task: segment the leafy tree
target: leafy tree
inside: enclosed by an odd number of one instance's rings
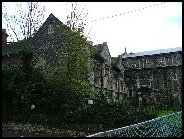
[[[19,112],[21,112],[25,114],[26,112],[30,111],[30,106],[33,104],[39,106],[43,97],[44,97],[45,89],[45,85],[46,87],[47,83],[41,71],[42,71],[39,67],[35,67],[35,64],[37,61],[36,57],[34,56],[32,44],[33,43],[31,38],[23,40],[18,44],[23,48],[19,51],[20,58],[21,56],[22,61],[19,65],[15,65],[11,63],[3,63],[3,68],[2,66],[3,74],[3,87],[4,101],[9,100],[6,103],[8,110],[10,106],[11,112],[21,113]]]
[[[82,7],[81,3],[77,2],[69,2],[71,3],[66,3],[68,8],[67,23],[67,24],[71,30],[75,30],[77,29],[82,33],[84,33],[85,28],[87,21],[87,17],[88,13],[85,6]]]
[[[86,37],[83,34],[84,24],[82,23],[78,23],[79,16],[77,14],[77,7],[73,6],[72,5],[71,16],[67,22],[69,26],[63,26],[57,27],[57,29],[63,38],[62,51],[59,56],[57,66],[54,70],[55,71],[54,76],[54,80],[60,83],[60,86],[64,92],[65,92],[63,97],[66,97],[66,104],[69,110],[70,109],[74,109],[72,110],[79,108],[84,105],[87,98],[91,98],[93,95],[92,91],[90,89],[88,78],[89,78],[90,68],[90,55],[89,44]]]
[[[69,102],[67,102],[71,107],[76,106],[78,106],[84,103],[84,98],[88,97],[89,98],[91,94],[90,88],[89,85],[88,78],[90,70],[89,59],[89,45],[86,39],[83,35],[81,35],[79,30],[70,30],[70,28],[60,27],[59,30],[61,32],[64,42],[63,50],[59,57],[58,62],[58,64],[56,68],[55,77],[56,80],[61,83],[63,89],[68,97]]]

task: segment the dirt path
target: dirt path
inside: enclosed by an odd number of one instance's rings
[[[49,134],[40,133],[36,132],[28,132],[20,130],[5,129],[2,129],[2,137],[70,137],[72,136],[63,135]]]
[[[8,123],[3,123],[2,126],[2,137],[74,137],[81,136],[79,137],[85,136],[85,133],[83,132],[78,132],[70,130],[54,128],[50,128],[46,126],[36,125],[27,124],[17,123],[10,122]]]

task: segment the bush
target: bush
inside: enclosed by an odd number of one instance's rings
[[[133,124],[138,124],[136,123],[141,122],[155,118],[156,118],[156,115],[149,114],[141,111],[137,111],[136,109],[128,109],[122,105],[111,104],[108,104],[104,105],[100,105],[96,106],[96,105],[85,107],[87,108],[81,109],[79,110],[69,114],[65,117],[65,122],[73,123],[78,124],[103,124],[105,127],[110,128],[116,128],[126,126]]]

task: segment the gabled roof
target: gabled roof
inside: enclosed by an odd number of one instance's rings
[[[106,60],[102,57],[101,53],[102,55],[102,51],[104,51],[108,52],[109,56],[110,54],[109,49],[108,50],[107,42],[103,42],[102,44],[94,45],[92,49],[96,52],[95,53],[94,57],[100,60],[101,59],[102,61]],[[110,57],[111,57],[112,56],[110,56]]]
[[[2,47],[2,56],[4,56],[18,54],[19,52],[22,48],[21,44],[23,43],[21,42],[26,40],[21,40],[18,42],[13,42],[9,44],[8,44],[4,47]],[[43,28],[49,24],[52,23],[52,24],[63,25],[67,27],[67,26],[63,24],[60,20],[51,13],[44,23],[42,24],[38,31],[34,36],[35,38]]]
[[[56,17],[51,13],[49,16],[41,26],[38,31],[35,35],[36,37],[38,35],[40,31],[44,29],[44,28],[50,24],[57,25],[62,25],[68,27],[64,24],[62,23],[64,22],[62,22]]]
[[[124,58],[134,57],[141,56],[149,56],[154,55],[165,54],[175,52],[182,52],[182,47],[176,47],[176,48],[162,49],[147,51],[134,53],[124,54],[121,55],[123,59]]]

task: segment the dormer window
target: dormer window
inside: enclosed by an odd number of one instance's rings
[[[53,26],[52,24],[49,24],[48,29],[48,34],[53,34],[54,33]]]

